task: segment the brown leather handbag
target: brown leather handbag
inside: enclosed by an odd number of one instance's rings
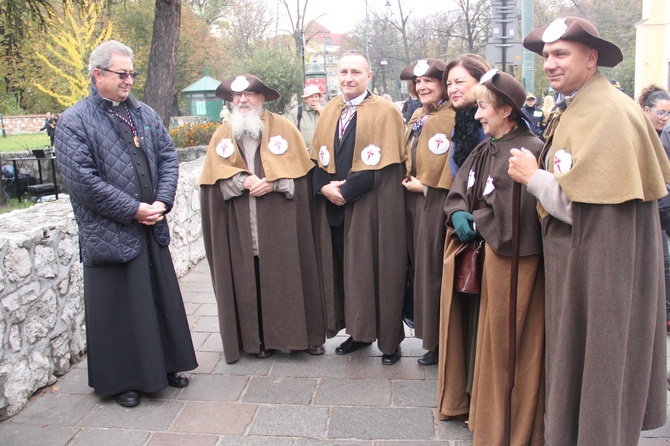
[[[484,241],[479,239],[465,243],[457,250],[456,255],[457,260],[456,267],[456,276],[455,291],[467,294],[480,294],[480,289],[481,269],[483,262],[483,247]]]

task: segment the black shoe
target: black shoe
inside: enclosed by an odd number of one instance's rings
[[[178,373],[167,373],[167,377],[169,386],[173,387],[182,388],[188,386],[189,382],[189,378],[182,374]]]
[[[394,354],[390,355],[383,354],[382,357],[382,364],[385,365],[392,365],[399,361],[401,357],[401,350],[400,346],[398,346]]]
[[[140,395],[139,391],[135,390],[129,390],[124,392],[117,394],[115,398],[115,402],[124,407],[134,407],[140,404]]]
[[[438,348],[433,349],[435,350],[431,350],[425,353],[422,357],[417,360],[418,364],[422,366],[426,366],[433,365],[438,363]]]
[[[369,342],[362,342],[356,341],[352,338],[354,337],[350,337],[342,343],[335,350],[336,354],[341,355],[345,355],[353,352],[367,346],[372,344]]]

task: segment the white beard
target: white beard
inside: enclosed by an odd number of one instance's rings
[[[246,134],[253,139],[260,139],[263,129],[263,124],[261,118],[262,110],[263,110],[262,106],[255,107],[250,107],[249,111],[245,114],[240,112],[240,105],[233,107],[233,111],[229,120],[229,124],[236,139],[241,139]]]

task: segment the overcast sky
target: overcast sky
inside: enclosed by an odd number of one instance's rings
[[[306,16],[308,21],[314,19],[328,28],[334,33],[345,33],[349,31],[359,22],[364,21],[365,17],[365,0],[309,0]],[[446,10],[451,2],[450,0],[431,0],[427,1],[403,0],[403,12],[406,16],[408,11],[412,10],[410,17],[415,18],[424,17],[436,10]],[[385,8],[386,0],[367,0],[370,14],[374,11],[381,13]],[[391,11],[397,14],[397,0],[389,0],[392,6]],[[285,11],[282,6],[278,11],[281,17],[286,15]],[[270,5],[275,0],[266,0]],[[294,4],[296,0],[289,0],[290,4]]]

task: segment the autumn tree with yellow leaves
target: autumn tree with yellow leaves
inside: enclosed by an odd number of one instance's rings
[[[35,87],[44,93],[52,97],[60,104],[65,107],[72,105],[88,95],[90,80],[87,68],[87,63],[90,52],[99,44],[111,38],[112,24],[103,22],[104,2],[99,0],[83,0],[79,6],[70,2],[63,4],[61,17],[47,17],[49,32],[36,40],[33,56],[38,62],[41,69],[35,80]]]

